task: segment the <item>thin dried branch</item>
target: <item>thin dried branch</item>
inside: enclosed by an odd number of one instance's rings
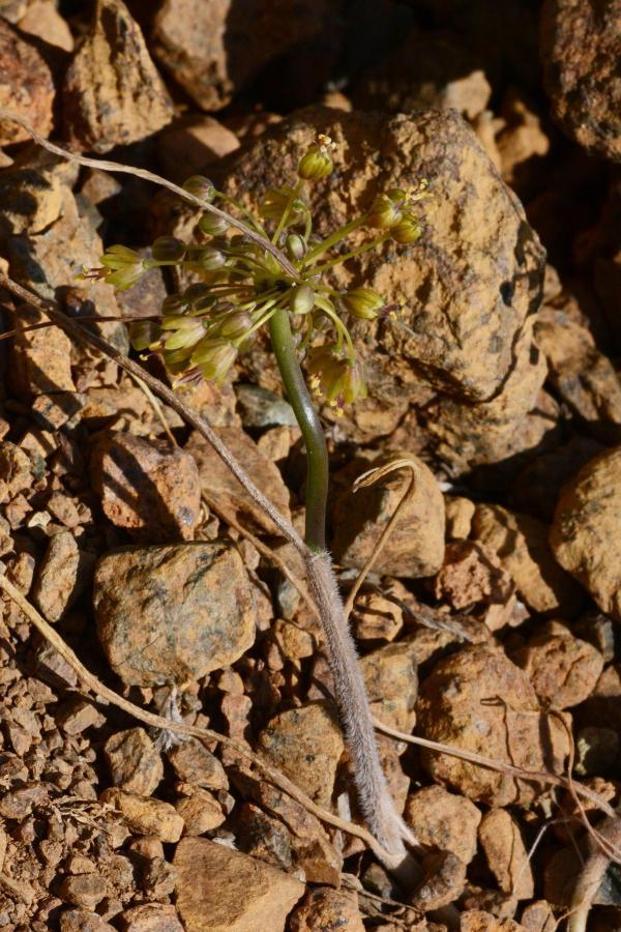
[[[40,614],[22,593],[4,575],[0,575],[0,587],[15,603],[39,632],[58,652],[76,673],[83,686],[102,699],[148,725],[166,731],[220,744],[247,759],[276,786],[285,792],[321,821],[362,840],[380,860],[385,860],[388,855],[369,832],[362,827],[341,818],[318,806],[281,772],[254,753],[244,744],[211,729],[194,726],[174,721],[143,709],[119,695],[105,685],[87,669],[58,633]]]
[[[567,920],[567,932],[586,932],[589,913],[595,896],[610,865],[611,859],[601,847],[602,838],[610,848],[618,850],[621,848],[621,819],[616,815],[605,820],[598,832],[600,838],[592,843],[592,849],[590,855],[584,864],[575,884]]]
[[[544,771],[531,771],[470,751],[448,745],[418,736],[402,732],[376,720],[375,725],[376,729],[382,733],[401,741],[425,748],[436,753],[446,754],[489,769],[532,782],[536,782],[556,786],[560,786],[569,790],[571,784],[576,794],[588,800],[607,815],[611,817],[615,817],[615,810],[598,793],[568,777],[562,776]]]

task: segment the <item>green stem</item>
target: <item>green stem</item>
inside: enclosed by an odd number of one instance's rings
[[[305,540],[308,547],[315,552],[323,552],[326,548],[325,531],[329,468],[328,456],[324,433],[317,413],[314,407],[298,361],[288,311],[279,307],[270,320],[270,334],[273,348],[286,391],[302,433],[306,448],[307,464],[306,497],[306,517]]]
[[[364,224],[366,218],[360,217],[341,227],[310,250],[304,258],[304,266],[310,264],[329,249],[336,245],[349,234]]]

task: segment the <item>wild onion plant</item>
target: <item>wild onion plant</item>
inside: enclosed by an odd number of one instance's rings
[[[269,328],[271,343],[286,392],[302,432],[307,455],[305,554],[309,585],[322,621],[334,682],[335,697],[350,752],[360,811],[381,845],[397,859],[403,854],[403,841],[412,837],[396,812],[381,769],[367,697],[326,544],[326,512],[329,466],[325,436],[313,399],[332,406],[337,414],[347,405],[366,396],[364,372],[350,332],[352,320],[371,321],[392,311],[374,289],[359,286],[345,291],[334,288],[330,274],[334,267],[392,240],[402,245],[414,243],[422,233],[412,206],[426,194],[424,182],[414,190],[391,189],[377,195],[369,209],[322,239],[314,233],[312,212],[307,195],[309,186],[327,177],[333,170],[333,142],[323,135],[300,159],[294,184],[268,190],[256,215],[201,176],[191,177],[182,187],[204,205],[191,243],[168,235],[156,239],[147,258],[122,245],[111,246],[102,257],[100,268],[89,270],[85,276],[104,280],[119,289],[130,288],[151,267],[175,267],[193,282],[165,299],[159,318],[137,322],[131,327],[133,347],[161,354],[174,384],[202,378],[222,383],[262,328]],[[348,249],[346,239],[359,229],[369,233],[365,242]]]

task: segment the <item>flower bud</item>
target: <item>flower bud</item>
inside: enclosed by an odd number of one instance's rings
[[[186,248],[185,244],[173,236],[160,236],[154,242],[152,246],[152,256],[155,261],[159,263],[175,263],[180,261],[185,254]]]
[[[201,341],[192,354],[191,362],[199,367],[203,376],[207,380],[218,382],[222,381],[233,364],[237,356],[237,350],[231,343],[214,340],[207,338]]]
[[[298,174],[300,178],[310,181],[318,181],[330,175],[333,169],[333,161],[326,145],[314,144],[308,150],[300,160],[298,166]]]
[[[360,287],[345,293],[342,297],[342,302],[347,311],[357,318],[363,320],[373,320],[377,318],[379,310],[384,306],[384,302],[382,298],[375,290],[370,288]]]
[[[166,338],[164,345],[166,351],[176,350],[193,347],[201,340],[205,333],[205,328],[203,322],[200,318],[195,318],[182,315],[175,315],[175,317],[165,318],[162,322],[161,326],[164,331],[172,331]]]
[[[390,229],[402,220],[402,213],[400,209],[387,194],[380,194],[375,199],[367,215],[367,221],[369,225],[383,229]]]
[[[218,326],[218,334],[226,340],[235,341],[243,339],[252,326],[252,319],[248,313],[244,311],[234,311],[226,316]]]
[[[293,260],[299,260],[305,255],[306,249],[306,245],[304,239],[298,234],[293,233],[287,236],[285,247],[288,255]]]
[[[183,187],[187,192],[204,201],[211,202],[214,198],[216,190],[213,184],[207,177],[196,175],[189,178],[184,182]]]
[[[227,231],[229,227],[229,223],[223,218],[217,215],[207,212],[201,216],[197,225],[202,233],[212,236],[217,236],[221,235]]]
[[[225,257],[221,251],[208,246],[196,252],[195,259],[204,271],[214,271],[223,267],[226,261]]]
[[[307,285],[300,285],[292,290],[290,306],[292,313],[302,315],[309,313],[313,309],[315,302],[315,294],[311,288]]]
[[[405,215],[402,220],[391,229],[391,238],[400,244],[405,245],[413,243],[419,239],[422,233],[421,229],[415,219],[409,215]]]

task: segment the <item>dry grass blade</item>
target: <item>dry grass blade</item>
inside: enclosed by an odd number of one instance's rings
[[[356,596],[372,568],[385,546],[405,506],[410,503],[415,490],[417,471],[417,465],[414,459],[406,454],[395,457],[378,467],[373,468],[365,472],[356,479],[353,485],[354,493],[363,488],[368,487],[380,481],[393,472],[402,469],[408,469],[411,474],[407,488],[385,527],[350,591],[344,607],[346,618],[350,614],[354,604]]]
[[[179,723],[147,711],[118,695],[98,680],[83,664],[54,628],[48,623],[22,594],[4,575],[0,575],[0,587],[17,605],[43,637],[52,645],[76,673],[83,684],[96,695],[144,723],[159,729],[218,743],[252,762],[273,784],[293,798],[308,811],[323,822],[359,838],[382,860],[388,856],[370,833],[363,828],[339,817],[318,806],[284,775],[243,744],[210,729]]]

